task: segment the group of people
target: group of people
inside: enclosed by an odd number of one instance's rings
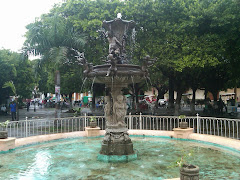
[[[218,101],[216,103],[212,103],[210,100],[206,102],[208,103],[205,104],[204,111],[204,112],[208,113],[212,113],[220,115],[223,115],[223,110],[225,107],[226,111],[228,110],[226,109],[227,107],[221,98],[221,96]]]
[[[9,106],[11,114],[12,120],[12,121],[16,121],[17,119],[16,115],[17,109],[16,111],[17,107],[16,104],[13,100]],[[7,115],[8,111],[7,113],[7,107],[4,105],[2,105],[1,109],[1,113],[5,115]]]

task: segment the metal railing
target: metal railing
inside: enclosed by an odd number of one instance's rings
[[[73,117],[54,119],[42,119],[28,120],[27,117],[25,121],[13,121],[8,124],[8,129],[7,127],[9,137],[13,137],[20,138],[33,136],[42,135],[61,133],[80,131],[84,131],[86,126],[89,126],[89,120],[92,116],[88,116],[84,115],[84,116],[77,117]],[[102,116],[96,116],[98,126],[102,129],[105,129],[105,118]]]
[[[219,136],[236,139],[240,139],[239,130],[240,124],[240,120],[238,119],[212,118],[214,117],[200,117],[197,113],[197,116],[190,117],[186,117],[180,120],[178,116],[162,116],[142,115],[140,112],[140,115],[132,115],[130,114],[126,116],[125,120],[128,129],[143,130],[158,130],[171,131],[175,128],[179,127],[179,123],[182,121],[188,122],[189,127],[193,128],[195,133],[212,135]],[[73,117],[54,119],[49,119],[47,120],[43,119],[35,120],[28,120],[16,122],[17,121],[10,122],[7,129],[9,137],[15,137],[19,138],[40,135],[52,134],[59,133],[80,131],[84,131],[85,127],[89,126],[89,119],[92,117],[86,115],[78,117]],[[95,116],[97,121],[98,126],[103,130],[105,129],[105,116]]]

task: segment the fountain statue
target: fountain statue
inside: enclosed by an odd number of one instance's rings
[[[128,131],[125,121],[125,117],[127,113],[127,108],[125,96],[122,93],[122,89],[130,84],[134,82],[136,83],[141,81],[147,74],[147,68],[152,62],[149,56],[146,57],[142,66],[134,65],[128,63],[126,52],[126,44],[127,32],[132,29],[133,29],[135,25],[134,21],[121,20],[121,15],[118,14],[118,18],[110,21],[103,21],[103,28],[107,30],[106,34],[109,44],[109,49],[107,59],[103,62],[107,63],[103,65],[92,66],[85,58],[82,54],[78,59],[81,61],[85,68],[84,73],[88,78],[94,78],[96,83],[101,83],[105,84],[109,91],[105,98],[105,109],[104,109],[106,121],[106,133],[104,138],[102,144],[101,150],[98,159],[103,160],[111,161],[111,158],[116,160],[119,159],[125,159],[126,161],[137,158],[137,155],[133,148],[132,142],[127,131]]]

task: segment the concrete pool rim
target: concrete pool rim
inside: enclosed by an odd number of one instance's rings
[[[239,140],[222,137],[210,135],[191,133],[188,139],[185,139],[173,138],[173,131],[169,131],[149,130],[129,130],[128,132],[131,137],[143,137],[160,138],[164,138],[182,141],[188,141],[210,145],[224,149],[229,150],[233,152],[240,153],[240,142]],[[100,135],[100,136],[91,137],[87,137],[85,132],[83,131],[77,132],[63,133],[46,135],[42,135],[16,139],[15,144],[15,148],[7,151],[1,151],[0,153],[5,153],[10,152],[23,147],[33,146],[38,144],[45,143],[49,143],[68,139],[83,138],[92,138],[101,137],[105,134],[105,130],[101,130]]]

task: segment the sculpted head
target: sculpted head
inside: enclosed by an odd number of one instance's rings
[[[124,100],[124,96],[122,95],[118,95],[117,97],[117,101],[122,102]]]

